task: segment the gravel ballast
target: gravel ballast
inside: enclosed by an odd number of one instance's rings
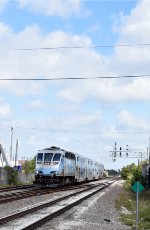
[[[79,230],[77,229],[86,230],[98,230],[96,229],[103,230],[125,230],[130,228],[124,225],[119,220],[119,214],[117,210],[115,210],[115,201],[122,189],[122,185],[123,181],[117,181],[110,186],[106,189],[89,198],[89,199],[83,202],[79,205],[66,212],[57,218],[55,218],[48,222],[43,226],[42,226],[37,229],[62,230]],[[0,205],[1,211],[1,217],[17,212],[17,211],[44,201],[54,199],[54,198],[66,195],[68,193],[73,193],[70,191],[66,192],[58,192],[50,194],[32,197],[12,202],[8,204],[8,203]]]
[[[81,230],[126,230],[131,228],[127,226],[120,222],[119,217],[119,213],[115,208],[115,201],[117,198],[122,189],[122,187],[123,181],[118,181],[103,191],[95,195],[87,200],[83,202],[77,207],[76,207],[71,210],[69,210],[58,218],[56,218],[47,223],[43,226],[39,227],[38,229],[46,230],[50,229],[51,230],[76,230],[80,229]]]

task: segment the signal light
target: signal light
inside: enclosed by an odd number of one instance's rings
[[[121,152],[122,148],[120,146],[120,158],[121,156]]]

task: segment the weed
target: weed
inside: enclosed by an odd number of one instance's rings
[[[120,213],[120,218],[123,223],[127,225],[132,227],[134,230],[135,225],[136,213],[136,195],[131,189],[131,185],[130,185],[126,183],[123,186],[123,191],[120,193],[118,198],[115,203],[115,206]],[[141,193],[139,193],[139,201],[138,220],[139,218],[138,224],[139,230],[143,230],[150,229],[150,191],[144,191]]]

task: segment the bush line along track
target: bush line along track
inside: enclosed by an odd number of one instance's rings
[[[19,230],[20,229],[25,230],[29,230],[34,229],[42,225],[47,221],[51,220],[51,219],[56,217],[77,205],[91,196],[94,195],[107,187],[112,184],[115,180],[114,181],[110,181],[102,184],[98,184],[95,186],[87,188],[83,190],[54,200],[35,206],[31,208],[26,208],[26,210],[1,218],[0,221],[1,229],[8,229],[7,227],[9,227],[9,229],[13,229]],[[61,203],[61,202],[65,201],[65,204]],[[10,228],[10,225],[7,224],[12,224]],[[42,210],[45,208],[47,210]],[[17,220],[16,221],[17,218],[21,218]],[[68,199],[70,198],[71,200]],[[28,215],[30,216],[25,216]]]

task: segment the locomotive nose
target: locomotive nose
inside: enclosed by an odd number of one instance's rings
[[[57,171],[51,171],[50,174],[51,177],[55,178],[57,175]]]

